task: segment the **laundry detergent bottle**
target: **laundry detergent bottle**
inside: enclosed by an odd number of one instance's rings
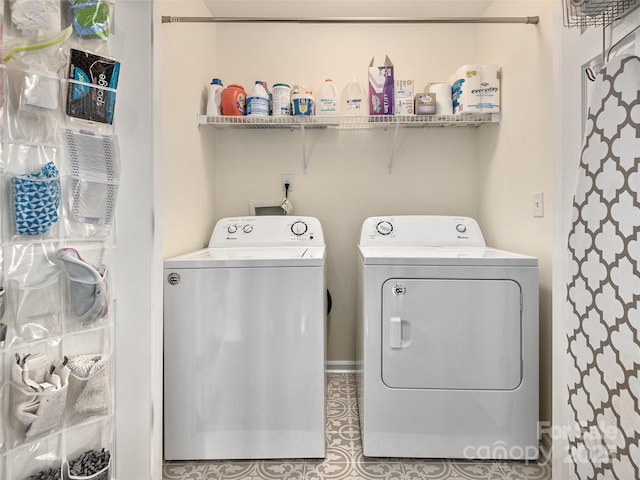
[[[221,115],[221,96],[223,88],[222,81],[218,78],[213,78],[210,84],[207,88],[207,95],[206,116],[217,116]]]
[[[316,98],[316,115],[323,116],[336,116],[340,114],[340,102],[338,98],[338,91],[336,86],[331,79],[326,79],[319,92]]]
[[[247,116],[269,116],[269,96],[261,81],[256,81],[255,84],[254,89],[247,99]]]
[[[232,84],[224,88],[221,95],[222,105],[221,113],[225,116],[241,116],[246,114],[246,102],[247,96],[243,86],[236,84]]]

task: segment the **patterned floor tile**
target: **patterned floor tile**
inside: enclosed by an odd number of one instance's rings
[[[302,461],[297,463],[276,461],[256,461],[254,462],[233,462],[214,464],[210,464],[204,476],[204,480],[291,480],[304,480],[304,469],[305,465]]]
[[[377,462],[371,461],[354,463],[354,474],[355,478],[361,478],[367,480],[381,479],[388,480],[404,480],[404,472],[402,463]]]
[[[550,464],[544,464],[530,463],[528,464],[516,462],[503,462],[499,466],[505,474],[505,478],[508,480],[519,480],[523,479],[532,480],[551,480],[552,476],[552,472]]]
[[[361,448],[361,444],[358,430],[351,426],[350,422],[340,426],[340,428],[327,432],[326,437],[327,441],[326,445],[327,451],[331,451],[335,449],[341,450],[350,454],[350,462],[354,456]]]
[[[347,404],[348,410],[348,414],[358,421],[359,416],[359,412],[357,399],[354,395],[353,397],[349,399]]]
[[[203,480],[207,467],[207,463],[193,462],[166,462],[163,466],[163,480]]]
[[[305,479],[312,480],[341,480],[349,478],[352,474],[353,466],[353,456],[350,450],[335,446],[327,448],[326,456],[324,460],[317,459],[307,460],[305,463]]]
[[[341,398],[348,399],[348,393],[350,390],[347,378],[347,374],[342,373],[338,374],[332,373],[327,375],[327,399],[337,398]]]
[[[478,462],[456,461],[451,461],[452,471],[451,478],[470,480],[505,480],[505,474],[497,462]]]
[[[405,474],[405,480],[445,480],[453,478],[453,469],[451,463],[445,460],[408,460],[403,462],[403,466]]]
[[[344,418],[348,419],[352,413],[352,406],[350,400],[342,398],[330,398],[326,400],[326,412],[327,418]]]

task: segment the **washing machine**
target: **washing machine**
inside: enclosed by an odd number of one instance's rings
[[[538,263],[537,258],[487,247],[477,221],[467,217],[431,216],[369,217],[363,224],[358,248],[357,361],[357,390],[364,456],[381,457],[534,459],[538,457]]]
[[[215,225],[208,248],[165,260],[164,268],[164,455],[166,460],[306,458],[322,458],[325,454],[325,325],[326,321],[325,246],[321,224],[316,218],[285,216],[223,218]]]

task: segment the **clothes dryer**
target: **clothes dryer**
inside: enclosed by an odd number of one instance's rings
[[[198,459],[301,458],[323,458],[325,453],[325,322],[326,302],[324,238],[320,222],[312,217],[275,216],[224,218],[215,225],[208,248],[165,260],[164,275],[164,455],[167,460]]]
[[[364,455],[378,457],[481,458],[533,459],[538,457],[538,264],[537,258],[487,247],[477,222],[467,217],[422,216],[370,217],[363,224],[358,248],[359,258],[357,322],[358,401]]]

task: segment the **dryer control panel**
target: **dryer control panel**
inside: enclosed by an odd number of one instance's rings
[[[421,215],[407,215],[403,216],[375,217],[366,218],[361,229],[360,246],[386,245],[393,246],[463,247],[482,247],[486,246],[480,227],[474,219],[466,217]]]
[[[209,242],[209,247],[229,247],[282,246],[290,246],[295,243],[307,246],[325,246],[321,224],[317,218],[300,216],[244,216],[223,218],[216,223]]]

